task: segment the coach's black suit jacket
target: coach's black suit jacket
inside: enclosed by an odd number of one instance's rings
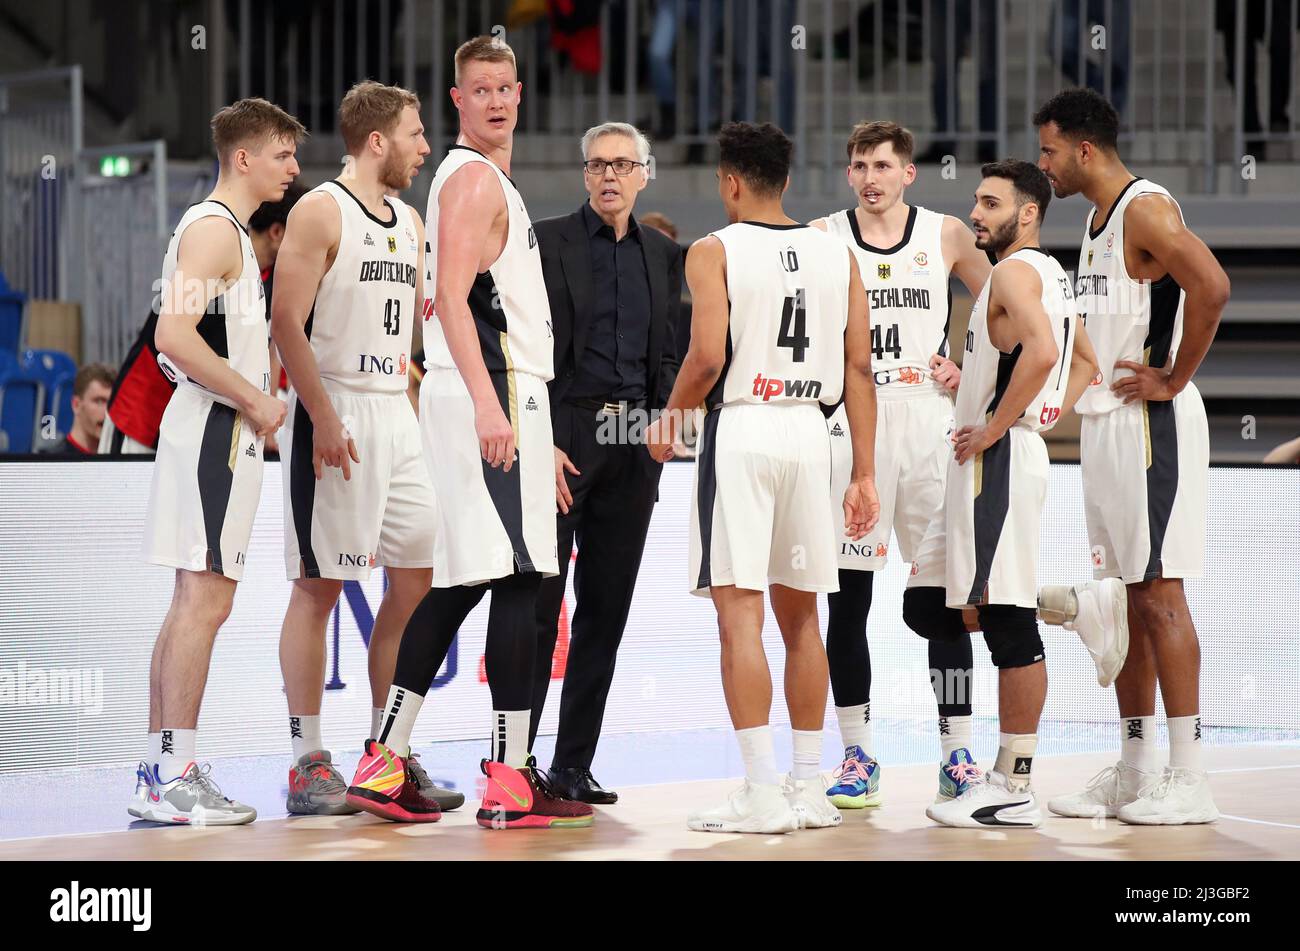
[[[554,380],[549,384],[552,409],[563,400],[572,382],[577,362],[585,352],[587,333],[595,310],[589,239],[581,207],[572,214],[540,220],[535,225],[553,324],[554,344]],[[651,317],[647,353],[647,407],[660,410],[667,404],[681,362],[676,350],[676,326],[680,307],[683,272],[681,246],[654,228],[642,226],[640,231],[651,295]]]
[[[581,207],[572,214],[535,222],[552,321],[555,376],[549,387],[555,446],[564,450],[581,473],[565,477],[574,501],[569,513],[556,518],[560,576],[544,579],[537,598],[538,662],[534,684],[530,747],[537,731],[548,687],[570,555],[576,537],[579,549],[573,582],[579,599],[570,622],[570,639],[553,767],[589,768],[596,748],[618,648],[627,619],[662,468],[640,444],[599,444],[597,412],[564,402],[586,348],[597,304],[587,223]],[[681,304],[683,265],[680,246],[652,227],[638,226],[651,301],[646,356],[646,409],[663,409],[670,395],[679,367],[675,327]]]

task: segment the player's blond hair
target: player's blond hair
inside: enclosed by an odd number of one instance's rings
[[[279,140],[299,144],[308,133],[302,124],[286,111],[264,99],[255,97],[241,99],[219,110],[211,119],[212,139],[221,165],[225,166],[235,149],[244,148],[257,153],[268,140]]]
[[[478,61],[496,63],[509,63],[517,75],[516,57],[510,46],[498,37],[490,35],[481,35],[465,42],[455,51],[454,58],[455,84],[460,85],[465,66],[471,62]]]
[[[339,130],[348,153],[354,155],[360,153],[372,131],[387,137],[392,135],[405,108],[411,106],[420,110],[420,100],[415,93],[398,86],[387,86],[372,80],[365,80],[354,85],[343,98],[339,108]]]

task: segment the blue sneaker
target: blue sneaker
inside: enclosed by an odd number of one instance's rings
[[[966,792],[970,786],[984,782],[983,773],[976,765],[968,749],[963,747],[953,752],[946,763],[941,763],[939,771],[939,791],[934,802],[939,803],[946,802],[957,798]]]
[[[875,759],[864,753],[859,746],[846,747],[843,761],[833,775],[833,783],[825,793],[832,804],[840,809],[853,809],[879,806],[883,800],[879,789],[881,768]]]

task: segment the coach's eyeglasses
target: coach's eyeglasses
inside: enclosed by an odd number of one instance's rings
[[[604,175],[607,167],[612,166],[616,175],[624,177],[630,174],[634,168],[645,167],[646,163],[629,160],[617,160],[610,162],[603,160],[589,160],[582,163],[587,174],[598,177]]]

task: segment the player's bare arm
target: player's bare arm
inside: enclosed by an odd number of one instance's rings
[[[333,264],[341,234],[341,216],[336,203],[324,193],[312,193],[300,200],[290,213],[275,270],[275,293],[272,304],[272,333],[291,384],[313,423],[313,469],[318,480],[322,476],[322,465],[341,468],[345,480],[350,480],[350,462],[361,462],[354,440],[336,413],[320,379],[319,366],[304,330],[321,282]]]
[[[1061,355],[1054,340],[1050,322],[1041,302],[1042,283],[1035,268],[1023,261],[1007,260],[993,270],[988,305],[988,324],[990,341],[1002,352],[1009,353],[1019,344],[1022,348],[1001,401],[991,419],[983,425],[962,427],[956,434],[956,457],[959,465],[981,453],[1003,436],[1022,415],[1035,395],[1040,392]]]
[[[1139,400],[1169,400],[1182,391],[1198,369],[1213,340],[1230,293],[1230,282],[1216,258],[1203,241],[1186,227],[1175,204],[1163,195],[1149,194],[1134,198],[1125,212],[1125,261],[1131,277],[1159,281],[1167,272],[1185,292],[1182,340],[1171,366],[1156,368],[1128,361],[1117,361],[1116,368],[1132,370],[1134,374],[1114,382],[1112,389],[1126,404]]]
[[[693,302],[690,348],[683,361],[663,415],[646,430],[647,449],[656,460],[662,462],[672,457],[672,445],[677,435],[676,424],[684,415],[700,406],[719,377],[725,363],[729,307],[727,294],[725,249],[717,237],[707,236],[694,242],[686,259],[685,271]]]
[[[808,226],[812,227],[824,232],[827,232],[827,226],[825,218],[820,218],[814,219],[808,222]]]
[[[1082,321],[1077,319],[1073,324],[1074,334],[1070,369],[1062,404],[1062,413],[1072,409],[1095,377],[1099,369],[1097,357]]]
[[[845,338],[844,399],[853,451],[852,471],[843,501],[846,535],[858,541],[874,528],[879,516],[879,501],[875,483],[875,444],[877,413],[875,384],[871,364],[869,302],[852,252],[847,256],[850,272],[847,319]]]
[[[202,382],[206,387],[230,400],[244,414],[260,437],[273,433],[283,422],[286,410],[284,403],[252,386],[200,337],[197,328],[213,296],[224,292],[238,279],[243,267],[241,246],[233,222],[213,216],[197,220],[184,231],[177,252],[177,266],[169,285],[163,289],[156,338],[157,348],[188,377]]]
[[[974,298],[979,296],[992,268],[986,252],[977,249],[973,231],[954,216],[945,216],[941,233],[942,248],[945,261],[949,263],[951,273],[957,276]],[[955,391],[960,383],[960,368],[951,359],[935,354],[930,358],[929,367],[934,379],[950,391]]]
[[[434,310],[441,323],[448,349],[468,389],[475,408],[475,426],[482,456],[492,467],[502,466],[509,472],[515,457],[515,434],[500,405],[483,357],[467,296],[478,274],[488,269],[502,251],[507,237],[508,213],[503,193],[494,171],[478,161],[458,169],[439,192],[439,225]]]

